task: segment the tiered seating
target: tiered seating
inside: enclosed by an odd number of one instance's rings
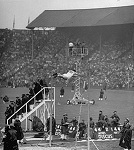
[[[47,35],[45,31],[34,31],[33,54],[34,58],[32,62],[32,32],[28,30],[11,30],[5,29],[7,30],[0,30],[0,34],[1,38],[0,45],[2,49],[1,53],[0,66],[1,72],[0,70],[1,82],[2,85],[6,85],[18,87],[19,86],[29,86],[32,82],[38,78],[46,77],[48,80],[51,72],[58,72],[63,73],[67,70],[74,67],[74,61],[69,59],[67,62],[65,58],[66,54],[66,43],[67,35],[62,33],[59,31],[48,31]],[[104,36],[101,42],[101,51],[99,45],[99,41],[94,40],[98,38],[96,34],[94,36],[90,35],[90,39],[86,33],[84,38],[85,44],[89,51],[90,68],[91,74],[91,78],[90,76],[92,86],[98,86],[102,85],[105,80],[109,88],[126,88],[128,85],[128,71],[130,80],[129,84],[131,88],[134,83],[134,70],[132,70],[133,66],[132,57],[131,40],[123,34],[123,37],[120,37],[120,34],[113,34],[113,37],[107,39],[104,30]],[[72,36],[71,41],[75,43],[77,39]],[[62,82],[61,80],[57,79],[56,83]],[[86,73],[84,67],[82,67],[82,71]]]

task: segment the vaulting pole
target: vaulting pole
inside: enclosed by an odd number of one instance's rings
[[[51,101],[50,108],[50,134],[49,145],[51,148],[52,144],[52,89],[53,81],[53,77],[51,77],[51,92],[50,97]]]
[[[90,150],[90,119],[89,119],[90,118],[90,102],[89,102],[89,97],[90,97],[89,91],[90,92],[90,69],[88,69],[88,150]],[[89,64],[88,64],[89,65]],[[89,66],[88,67],[89,67]]]

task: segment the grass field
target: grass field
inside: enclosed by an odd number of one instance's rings
[[[88,94],[86,91],[83,95],[85,99],[86,98],[87,98],[89,94],[89,100],[93,99],[95,100],[95,104],[94,105],[90,105],[90,116],[92,116],[95,122],[98,120],[99,109],[103,111],[104,115],[108,115],[109,118],[112,115],[114,110],[116,110],[121,120],[120,119],[121,124],[123,123],[125,118],[129,118],[132,125],[133,123],[134,125],[134,92],[132,91],[118,90],[107,90],[107,100],[100,101],[98,100],[100,89],[90,89]],[[80,105],[67,105],[66,103],[68,99],[72,99],[74,92],[71,92],[71,88],[70,87],[66,87],[65,89],[65,93],[64,97],[60,99],[59,95],[60,91],[60,87],[56,87],[56,119],[57,123],[60,123],[61,119],[62,118],[64,113],[67,113],[68,115],[69,120],[71,120],[74,116],[79,117]],[[20,96],[24,93],[28,93],[28,89],[26,88],[14,88],[16,89],[10,88],[4,88],[0,89],[0,97],[7,95],[10,99],[11,100],[15,100],[16,95],[17,96],[22,97]],[[106,142],[96,142],[97,147],[98,145],[99,150],[121,150],[121,149],[118,145],[118,141],[108,141]],[[0,103],[0,127],[4,126],[4,112],[6,107],[3,103],[1,98]],[[87,115],[88,109],[87,105],[83,105],[82,108],[81,114],[80,116],[81,120],[84,119],[86,123],[87,121]],[[83,143],[79,143],[78,146],[82,146],[82,149],[87,149],[87,142]],[[64,146],[69,148],[74,146],[74,142],[73,142],[69,144],[65,144]],[[91,148],[92,150],[96,150],[96,149],[92,143],[91,144]],[[132,141],[132,146],[134,150],[134,141]],[[62,105],[58,105],[58,101],[60,104]]]
[[[98,100],[99,94],[100,89],[91,89],[90,88],[89,93],[85,92],[83,95],[84,98],[88,98],[88,94],[90,101],[92,99],[96,100],[94,105],[90,105],[90,116],[92,116],[95,122],[98,120],[98,116],[99,110],[102,110],[104,114],[104,115],[108,115],[109,118],[113,113],[114,110],[116,110],[121,120],[120,121],[122,124],[125,118],[129,118],[131,123],[134,124],[134,93],[133,91],[117,90],[107,90],[106,94],[107,96],[107,100],[100,101]],[[67,113],[68,115],[69,120],[71,120],[74,116],[78,117],[79,115],[80,109],[80,105],[67,105],[66,103],[68,99],[72,99],[74,92],[71,92],[71,88],[70,87],[66,87],[65,90],[65,94],[63,98],[60,98],[59,95],[60,91],[60,87],[56,87],[56,117],[57,123],[60,123],[61,118],[64,113]],[[7,95],[10,99],[11,100],[15,100],[16,95],[17,96],[22,97],[20,96],[24,93],[28,93],[28,89],[26,88],[3,88],[1,89],[0,90],[0,97]],[[87,113],[88,109],[87,105],[83,105],[82,108],[81,117],[81,121],[83,118],[86,122],[87,120]],[[2,101],[1,99],[0,106],[0,111],[3,112],[5,111],[5,106],[3,106]],[[3,119],[4,114],[1,113],[0,115],[0,119],[2,117]],[[58,105],[58,101],[60,104],[62,105]],[[2,126],[1,122],[0,123]]]

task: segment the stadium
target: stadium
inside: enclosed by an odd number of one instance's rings
[[[16,98],[29,93],[29,88],[33,86],[31,85],[38,80],[43,80],[51,90],[54,86],[55,92],[55,97],[53,110],[55,114],[56,123],[60,125],[63,114],[67,113],[70,122],[75,116],[81,122],[83,119],[87,125],[88,123],[89,116],[93,118],[94,122],[97,122],[100,110],[110,118],[115,110],[120,118],[120,124],[123,125],[125,119],[129,117],[130,124],[134,125],[134,99],[133,101],[134,93],[134,45],[134,19],[133,14],[134,10],[134,6],[123,6],[125,7],[77,10],[51,10],[45,11],[27,26],[27,30],[7,29],[1,29],[0,32],[0,85],[0,95],[1,99],[0,104],[0,125],[2,129],[5,124],[5,113],[7,105],[11,102],[15,102]],[[94,100],[96,103],[90,105],[90,112],[86,104],[67,105],[67,100],[72,100],[76,90],[72,91],[75,82],[75,78],[70,78],[67,84],[64,79],[58,78],[53,78],[53,85],[51,82],[51,76],[56,73],[64,74],[70,70],[76,70],[76,59],[80,56],[76,55],[71,55],[68,53],[70,41],[76,46],[75,49],[81,48],[81,44],[84,43],[84,47],[89,52],[82,56],[81,65],[79,71],[82,75],[80,79],[79,88],[81,94],[85,99]],[[106,141],[96,143],[98,149],[109,150],[118,150],[122,149],[118,145],[119,139],[114,141],[114,147],[112,142]],[[106,92],[106,99],[99,101],[100,91],[106,85],[105,94]],[[25,125],[27,121],[33,114],[27,115],[32,110],[30,110],[23,121],[21,126],[25,129]],[[65,91],[64,97],[60,98],[60,91],[61,87],[64,87]],[[8,96],[9,100],[3,103],[3,97]],[[84,84],[88,82],[88,89],[86,92]],[[84,146],[86,150],[87,148],[86,142],[82,144],[76,144]],[[92,150],[97,149],[91,141]],[[29,121],[26,131],[31,129]],[[41,101],[36,107],[44,105]],[[134,144],[132,139],[132,149],[134,149]],[[49,117],[50,110],[48,110],[47,114]],[[70,142],[72,147],[75,145]]]

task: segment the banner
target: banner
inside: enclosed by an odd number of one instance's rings
[[[94,128],[95,139],[104,139],[102,140],[107,139],[120,138],[120,131],[122,127],[120,126],[116,126],[118,127],[106,127],[106,128],[102,130],[102,129],[98,127],[99,128]]]
[[[116,127],[107,127],[103,129],[102,129],[99,127],[95,127],[94,129],[90,129],[90,135],[91,139],[97,139],[95,140],[100,139],[104,140],[107,139],[111,139],[115,138],[119,139],[120,137],[120,133],[122,126],[118,126]],[[69,126],[68,129],[68,136],[72,138],[75,138],[77,130],[77,127],[73,126]],[[56,131],[55,135],[60,136],[61,134],[61,125],[57,124],[56,127]],[[86,136],[83,137],[87,138],[87,130],[87,128],[85,131],[85,134]],[[80,132],[78,130],[77,136],[79,137]]]

